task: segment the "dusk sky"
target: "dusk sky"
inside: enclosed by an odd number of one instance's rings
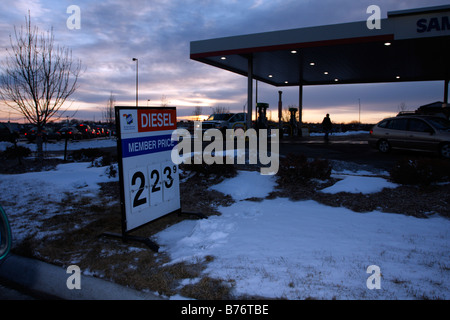
[[[178,116],[191,116],[196,105],[202,107],[203,114],[208,115],[214,107],[221,106],[236,112],[242,111],[247,99],[247,78],[242,76],[191,60],[189,56],[191,41],[261,32],[325,25],[366,20],[370,16],[366,12],[368,5],[379,5],[384,19],[390,11],[450,4],[448,0],[371,0],[367,1],[341,0],[258,0],[248,1],[226,0],[189,0],[185,1],[165,0],[96,1],[2,0],[0,14],[0,60],[4,59],[14,28],[25,24],[25,16],[30,12],[32,24],[36,25],[43,31],[53,28],[56,43],[71,48],[73,57],[81,59],[85,71],[80,76],[78,89],[66,104],[69,108],[64,115],[87,120],[102,120],[102,112],[112,91],[119,105],[135,106],[136,64],[131,58],[139,58],[139,105],[159,106],[163,103],[177,107]],[[408,110],[414,110],[424,104],[443,100],[444,81],[434,82],[406,82],[402,83],[318,86],[304,86],[303,117],[304,122],[319,122],[327,112],[335,122],[357,121],[359,116],[359,100],[361,104],[361,122],[373,123],[399,112],[399,104],[405,104]],[[258,83],[258,101],[269,103],[271,110],[276,110],[279,90],[283,91],[283,106],[298,106],[298,88],[281,88]],[[24,122],[23,117],[0,101],[0,121]],[[66,23],[71,14],[66,12],[69,5],[77,5],[80,9],[80,29],[69,29]]]

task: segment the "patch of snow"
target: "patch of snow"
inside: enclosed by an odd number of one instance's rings
[[[385,188],[395,188],[399,185],[388,181],[384,178],[379,177],[367,176],[337,174],[333,174],[332,177],[336,178],[341,180],[331,186],[321,190],[321,192],[335,194],[340,192],[359,193],[367,194],[380,192]]]
[[[227,179],[220,183],[211,187],[211,189],[230,195],[233,199],[238,201],[246,199],[252,197],[259,197],[263,198],[267,196],[273,189],[276,185],[275,177],[271,176],[267,177],[263,175],[261,175],[259,171],[239,171],[237,176],[234,178]]]

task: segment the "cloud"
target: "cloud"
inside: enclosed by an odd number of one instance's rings
[[[135,63],[131,59],[135,57],[139,59],[139,100],[145,105],[148,99],[157,104],[163,94],[171,101],[180,104],[182,112],[191,114],[190,107],[194,105],[209,106],[223,105],[239,112],[246,102],[247,81],[244,77],[190,60],[189,51],[191,41],[236,35],[364,20],[368,17],[365,9],[372,4],[380,5],[383,17],[390,10],[446,4],[445,0],[374,1],[332,0],[311,1],[307,0],[259,0],[251,1],[209,0],[142,0],[122,1],[118,0],[90,1],[19,0],[12,2],[0,12],[0,47],[5,48],[9,42],[8,35],[13,32],[13,26],[23,24],[25,16],[30,9],[33,21],[43,30],[53,27],[57,43],[71,48],[74,57],[81,59],[86,69],[80,79],[80,89],[71,97],[85,108],[90,105],[94,108],[106,102],[112,90],[118,102],[134,105],[135,93]],[[304,88],[304,110],[319,110],[333,106],[354,106],[360,98],[365,107],[370,107],[374,112],[384,110],[403,102],[413,106],[442,99],[443,85],[434,83],[394,85],[390,84],[348,86],[344,85],[309,87]],[[283,105],[298,105],[298,88],[280,88],[259,84],[258,99],[276,108],[278,100],[278,90],[283,90]],[[81,30],[69,30],[66,26],[67,6],[77,4],[81,10]]]

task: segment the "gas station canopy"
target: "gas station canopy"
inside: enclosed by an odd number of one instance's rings
[[[191,42],[190,58],[216,67],[237,73],[276,86],[295,86],[328,84],[444,80],[447,84],[450,77],[450,5],[435,7],[389,12],[386,19],[380,19],[380,29],[369,28],[367,21],[277,31],[204,40]]]

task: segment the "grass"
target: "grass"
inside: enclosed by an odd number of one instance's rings
[[[84,210],[68,214],[59,215],[49,218],[44,224],[44,228],[50,225],[53,230],[60,230],[61,232],[44,236],[42,240],[36,241],[36,234],[29,237],[14,249],[15,253],[36,258],[65,267],[71,264],[77,264],[82,271],[140,290],[147,290],[168,296],[175,294],[179,283],[182,279],[199,277],[204,269],[207,261],[199,261],[193,264],[181,263],[166,265],[169,260],[165,253],[155,253],[143,244],[132,242],[125,243],[121,241],[101,236],[103,232],[120,232],[120,213],[117,209],[99,213],[99,207],[95,206],[96,213],[88,213],[89,206],[83,206]],[[81,225],[83,218],[91,220]]]
[[[206,276],[199,279],[201,280],[194,284],[189,284],[183,287],[180,292],[184,296],[186,296],[201,300],[229,300],[234,298],[231,292],[233,286],[233,282],[227,282],[220,279],[216,279]]]
[[[119,200],[119,182],[102,183],[98,200],[83,195],[66,192],[58,206],[58,213],[42,220],[40,230],[30,235],[14,247],[13,253],[35,258],[64,267],[75,264],[85,273],[110,280],[116,283],[140,290],[155,292],[161,295],[170,296],[177,294],[196,299],[232,299],[232,284],[219,279],[214,279],[203,273],[208,263],[214,260],[214,256],[207,256],[203,259],[189,263],[183,262],[171,264],[168,256],[162,252],[155,253],[142,243],[136,242],[124,242],[119,239],[101,236],[104,232],[121,233],[121,214]],[[183,194],[182,202],[186,204],[189,212],[200,212],[206,215],[218,214],[217,206],[232,203],[232,199],[216,191],[207,190],[212,181],[194,176],[188,185],[195,183],[198,187],[192,188],[182,184]],[[151,237],[169,226],[191,217],[182,215],[170,214],[142,227],[135,231],[132,235]],[[191,279],[190,283],[184,284],[186,279]],[[203,199],[203,201],[192,201],[192,199]]]
[[[13,252],[65,267],[71,264],[76,264],[85,272],[140,290],[155,292],[167,296],[180,295],[196,299],[248,299],[264,297],[237,297],[233,295],[234,280],[213,279],[204,272],[209,262],[214,260],[214,256],[207,256],[191,263],[183,262],[171,264],[168,256],[163,252],[155,253],[142,243],[132,242],[125,243],[120,240],[101,236],[105,232],[121,233],[121,213],[119,203],[119,182],[101,184],[98,201],[81,194],[65,193],[61,203],[55,204],[58,214],[49,214],[48,218],[41,220],[40,230],[30,235],[13,248]],[[335,181],[331,178],[324,182],[312,180],[299,184],[284,181],[279,183],[279,189],[273,192],[268,198],[288,195],[293,199],[312,199],[331,206],[345,206],[360,212],[370,211],[381,206],[384,211],[401,212],[422,217],[431,203],[435,203],[435,211],[448,216],[448,209],[450,185],[419,187],[405,186],[371,195],[341,193],[336,195],[324,194],[316,191]],[[207,190],[211,185],[219,182],[223,179],[218,172],[205,175],[204,171],[182,179],[180,186],[181,202],[185,211],[202,213],[206,215],[218,215],[218,206],[228,206],[234,202],[232,198],[215,191]],[[133,235],[151,237],[169,226],[191,217],[172,214],[161,218],[136,230]],[[313,269],[302,279],[292,275],[290,280],[289,287],[300,292],[304,286],[311,286],[319,276]],[[333,256],[326,256],[324,263],[335,263]],[[448,273],[449,265],[441,265],[441,270]],[[423,204],[424,191],[430,202]],[[403,285],[398,278],[393,283]],[[255,197],[252,201],[262,201]],[[272,276],[267,272],[267,277]]]

